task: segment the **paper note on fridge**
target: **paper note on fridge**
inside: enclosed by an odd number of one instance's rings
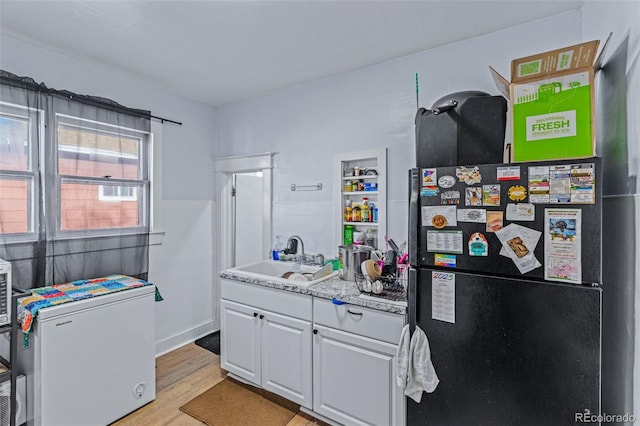
[[[446,272],[432,271],[432,319],[451,323],[455,323],[455,274]]]
[[[511,203],[506,205],[506,219],[509,221],[535,221],[535,205],[530,203],[521,203],[513,204]]]
[[[444,226],[457,226],[456,205],[448,206],[444,206],[422,206],[421,214],[422,226],[434,226],[434,223],[438,223],[438,219],[446,219]],[[436,219],[434,222],[434,217]]]
[[[515,224],[510,224],[495,233],[507,254],[513,261],[522,275],[543,265],[535,258],[534,251],[542,233],[538,231]]]

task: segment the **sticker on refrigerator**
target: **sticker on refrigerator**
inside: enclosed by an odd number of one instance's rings
[[[452,267],[456,267],[456,255],[437,253],[435,254],[434,255],[434,266]]]
[[[432,271],[432,319],[451,323],[455,325],[455,275],[456,274],[438,271]]]
[[[520,185],[513,185],[515,186],[511,186],[508,190],[508,196],[510,200],[515,201],[522,201],[526,199],[526,197],[527,193],[525,187]]]
[[[430,197],[434,196],[438,196],[439,192],[439,188],[436,186],[431,186],[429,187],[425,187],[421,188],[420,195],[421,196]]]
[[[457,218],[458,222],[486,223],[486,209],[458,209],[457,212]]]
[[[458,205],[460,202],[460,192],[456,190],[450,190],[448,191],[444,191],[441,195],[441,204],[444,205]]]
[[[496,232],[501,229],[502,229],[503,225],[503,211],[487,211],[486,216],[486,232]]]
[[[459,230],[427,230],[427,251],[429,252],[463,254],[463,233]]]
[[[422,226],[432,226],[441,228],[445,226],[457,226],[456,206],[422,206],[421,213],[421,218]],[[434,216],[443,216],[438,218],[434,221]],[[446,221],[443,224],[442,218]]]
[[[571,203],[571,166],[566,165],[549,166],[549,185],[550,203]]]
[[[465,206],[482,206],[482,187],[469,187],[465,189]]]
[[[426,169],[422,169],[422,187],[427,187],[436,186],[437,184],[437,169],[433,168],[424,168]]]
[[[483,206],[500,206],[500,185],[482,185],[482,202]]]
[[[438,180],[438,185],[443,188],[447,189],[452,187],[455,185],[456,181],[455,177],[448,175],[447,175],[440,177]]]
[[[536,166],[534,167],[529,167],[529,180],[528,184],[529,188],[529,202],[534,203],[550,203],[550,197],[549,166]]]
[[[472,234],[470,238],[468,243],[469,255],[472,256],[488,256],[488,243],[486,238],[481,232],[477,232]]]
[[[571,166],[571,203],[582,203],[595,204],[595,164],[590,163],[588,164],[575,165]]]
[[[520,166],[507,166],[503,167],[497,167],[497,181],[501,181],[520,180]]]
[[[534,204],[526,203],[518,203],[516,204],[507,204],[506,209],[506,221],[535,221],[535,208]]]
[[[476,184],[481,183],[482,179],[479,169],[477,166],[472,167],[468,168],[463,166],[456,169],[456,176],[461,183],[465,183],[468,185],[472,185]]]
[[[544,278],[547,280],[574,283],[581,283],[582,277],[581,260],[581,209],[545,209],[545,242],[544,246],[545,252],[545,265]]]

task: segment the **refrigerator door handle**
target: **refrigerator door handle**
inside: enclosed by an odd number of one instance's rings
[[[409,218],[408,241],[408,245],[409,265],[418,266],[418,249],[420,224],[419,220],[420,216],[420,210],[419,201],[421,185],[420,178],[420,168],[414,168],[409,170]]]
[[[413,267],[409,267],[408,274],[408,285],[407,289],[409,324],[409,329],[411,335],[414,331],[416,326],[417,318],[417,270]]]

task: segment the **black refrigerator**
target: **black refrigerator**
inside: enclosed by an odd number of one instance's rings
[[[409,173],[409,257],[408,312],[412,333],[418,324],[428,338],[433,366],[440,381],[434,393],[424,393],[419,404],[407,397],[407,425],[573,425],[582,420],[592,420],[601,413],[602,209],[600,158],[513,164],[487,164],[411,169]]]

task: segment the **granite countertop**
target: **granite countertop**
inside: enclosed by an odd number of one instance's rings
[[[276,289],[310,295],[331,300],[336,299],[342,302],[397,314],[404,314],[407,312],[406,299],[402,302],[392,301],[373,295],[361,294],[357,287],[355,282],[343,280],[336,274],[329,278],[318,283],[308,286],[303,286],[293,283],[289,284],[280,279],[270,279],[247,275],[231,270],[220,271],[219,276],[223,278]]]

